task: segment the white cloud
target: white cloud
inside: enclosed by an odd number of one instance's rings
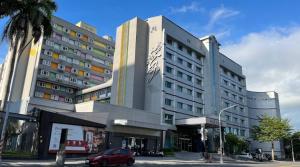
[[[280,101],[282,116],[291,120],[296,129],[300,129],[300,119],[294,119],[300,117],[300,50],[299,46],[300,40],[300,27],[295,26],[290,28],[282,27],[276,28],[270,28],[265,31],[255,33],[251,33],[241,38],[241,41],[223,46],[221,51],[234,60],[243,66],[243,69],[247,79],[247,86],[249,90],[260,91],[270,91],[274,90],[278,92]]]
[[[238,15],[240,12],[238,11],[226,8],[224,6],[220,6],[220,7],[216,9],[211,12],[209,20],[207,25],[206,26],[207,29],[211,29],[216,23],[225,19]]]
[[[192,2],[191,4],[185,5],[178,7],[173,7],[169,8],[171,9],[171,13],[173,14],[176,13],[180,13],[195,12],[203,12],[204,10],[204,8],[200,7],[199,3],[197,2]]]

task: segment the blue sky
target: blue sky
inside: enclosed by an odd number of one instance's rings
[[[300,41],[300,1],[294,0],[239,0],[198,0],[200,1],[192,0],[128,0],[84,0],[75,0],[69,1],[61,0],[57,0],[58,10],[55,15],[74,23],[82,20],[96,27],[99,35],[107,35],[115,36],[116,27],[129,19],[137,16],[143,19],[158,15],[164,15],[182,27],[199,37],[211,34],[214,34],[222,45],[220,49],[224,53],[229,57],[242,65],[244,73],[247,77],[247,85],[248,89],[256,91],[271,91],[275,90],[279,93],[282,117],[289,119],[296,129],[300,129],[300,119],[294,119],[300,116],[300,67],[297,62],[300,62],[300,51],[299,47]],[[7,46],[5,43],[0,45],[0,63],[2,62],[7,50]],[[0,31],[2,31],[6,19],[0,21]]]

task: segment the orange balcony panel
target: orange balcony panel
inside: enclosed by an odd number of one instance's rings
[[[57,63],[51,62],[51,68],[53,69],[57,69],[58,65]]]
[[[81,76],[85,75],[84,74],[84,71],[83,70],[79,70],[79,71],[78,75]]]
[[[104,73],[104,68],[100,67],[99,67],[92,65],[91,69],[96,72],[100,73]]]
[[[43,98],[46,99],[50,99],[51,95],[47,93],[44,93],[44,94]]]

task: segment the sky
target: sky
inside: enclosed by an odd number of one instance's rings
[[[115,33],[116,27],[128,20],[136,16],[142,19],[146,19],[153,16],[163,15],[179,25],[196,36],[200,37],[213,34],[221,44],[220,50],[230,58],[242,65],[244,73],[247,79],[247,86],[248,90],[259,91],[275,91],[279,93],[279,97],[282,117],[289,119],[295,130],[300,130],[300,113],[300,23],[300,1],[296,0],[274,0],[270,1],[254,0],[198,0],[143,0],[84,0],[74,0],[70,1],[62,0],[56,0],[58,9],[55,15],[73,23],[82,20],[96,27],[99,35],[109,35],[115,37]],[[7,45],[5,42],[0,44],[0,63],[2,62],[7,51]],[[7,19],[2,19],[0,22],[0,31],[1,33]]]

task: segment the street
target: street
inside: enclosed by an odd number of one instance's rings
[[[226,160],[224,164],[219,164],[219,163],[215,161],[212,163],[205,163],[204,161],[190,160],[181,160],[167,157],[165,158],[140,157],[139,157],[137,157],[135,165],[134,163],[134,167],[157,167],[155,166],[164,167],[219,167],[271,167],[269,166],[276,167],[300,167],[300,162],[293,163],[289,161],[262,162],[246,161],[227,161]],[[55,166],[55,164],[54,160],[4,160],[3,165],[4,166],[9,167],[7,166],[20,167],[36,167]],[[65,164],[65,166],[70,167],[85,167],[84,160],[68,159]]]

